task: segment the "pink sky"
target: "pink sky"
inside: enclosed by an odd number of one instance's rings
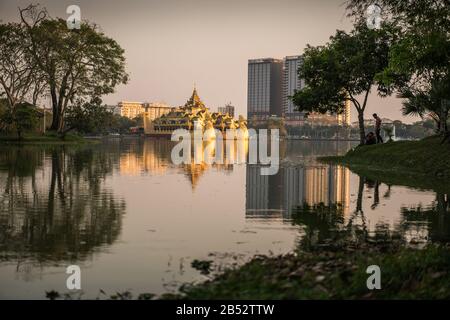
[[[82,17],[98,24],[107,35],[115,39],[125,50],[130,81],[127,85],[118,87],[115,93],[104,97],[105,103],[114,104],[121,100],[142,101],[162,101],[175,106],[184,104],[196,83],[199,94],[206,104],[214,109],[230,101],[235,106],[238,114],[246,114],[247,76],[247,59],[270,57],[280,58],[303,53],[306,44],[317,45],[324,44],[336,29],[350,30],[352,24],[345,16],[343,0],[201,0],[138,0],[118,1],[96,0],[70,1],[60,0],[39,0],[40,4],[46,7],[52,16],[67,17],[65,10],[70,3],[80,5]],[[372,93],[367,110],[367,118],[375,111],[383,117],[410,122],[420,119],[401,116],[401,101],[396,98],[380,98]],[[17,20],[17,7],[26,7],[31,1],[2,0],[0,4],[0,18],[3,22]],[[351,118],[356,121],[354,109]]]

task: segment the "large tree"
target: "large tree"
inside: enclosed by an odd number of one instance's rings
[[[45,85],[42,80],[42,75],[39,71],[28,52],[28,44],[25,38],[25,31],[22,25],[18,23],[10,23],[6,24],[0,24],[0,93],[6,100],[6,106],[9,112],[14,113],[17,105],[26,101],[35,104],[40,93],[45,89]]]
[[[379,79],[396,91],[401,98],[405,99],[403,110],[405,114],[417,114],[423,117],[429,116],[435,120],[437,125],[437,131],[442,134],[449,134],[447,124],[450,114],[450,0],[420,0],[410,1],[388,0],[381,0],[377,2],[383,9],[383,19],[401,29],[401,39],[391,47],[388,67],[379,75]],[[359,18],[364,15],[365,10],[370,4],[371,0],[350,0],[348,4],[348,9],[351,16]]]
[[[95,97],[114,92],[115,87],[119,84],[127,82],[128,77],[125,71],[125,64],[124,51],[116,41],[106,36],[97,26],[86,21],[82,21],[79,29],[69,29],[63,19],[50,17],[45,10],[31,4],[26,8],[20,10],[21,22],[25,27],[29,53],[32,57],[34,62],[45,76],[45,80],[51,97],[53,117],[51,129],[60,132],[64,132],[64,116],[69,103],[80,97]]]
[[[0,130],[7,132],[15,130],[20,140],[24,131],[33,129],[36,125],[38,112],[35,107],[39,96],[45,89],[45,82],[42,81],[42,74],[37,67],[29,53],[27,47],[30,44],[25,41],[25,31],[23,25],[16,23],[10,23],[6,24],[0,24],[0,97],[2,97],[0,115]]]
[[[323,113],[328,112],[341,113],[347,100],[351,102],[357,111],[359,125],[360,141],[362,145],[365,139],[364,114],[367,104],[369,93],[375,87],[379,95],[383,96],[389,93],[383,83],[376,79],[377,74],[387,68],[390,47],[396,38],[396,29],[386,25],[379,29],[369,29],[364,21],[360,20],[355,25],[353,30],[349,33],[338,30],[326,45],[315,47],[308,46],[304,54],[304,62],[299,69],[299,77],[305,79],[305,88],[295,93],[292,100],[302,111]]]

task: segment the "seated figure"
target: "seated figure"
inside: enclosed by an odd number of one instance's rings
[[[376,144],[377,140],[376,142],[376,137],[374,133],[373,132],[369,132],[366,136],[365,140],[365,144],[367,145],[371,145]]]

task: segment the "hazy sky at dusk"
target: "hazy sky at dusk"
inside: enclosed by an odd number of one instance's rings
[[[130,81],[127,85],[118,87],[115,93],[103,98],[106,103],[114,104],[121,100],[144,101],[163,101],[176,106],[184,104],[191,93],[194,81],[203,101],[214,109],[230,101],[235,105],[237,113],[246,114],[247,74],[247,60],[253,58],[273,57],[280,58],[289,55],[301,54],[306,44],[317,45],[324,44],[336,29],[350,30],[351,26],[349,19],[345,17],[343,0],[212,0],[139,0],[117,1],[98,0],[68,1],[58,0],[50,1],[40,0],[39,3],[47,8],[51,16],[67,17],[65,10],[70,3],[80,5],[82,17],[98,24],[107,35],[115,39],[125,50]],[[410,122],[418,118],[401,117],[400,100],[393,98],[382,99],[373,94],[369,99],[368,116],[375,110],[384,117],[397,118]],[[25,7],[31,1],[0,0],[0,19],[4,22],[18,19],[18,6]],[[355,112],[352,108],[352,118],[355,119]]]

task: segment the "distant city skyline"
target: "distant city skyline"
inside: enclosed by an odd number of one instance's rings
[[[269,57],[280,59],[286,56],[301,55],[307,45],[324,45],[337,29],[350,31],[352,23],[345,15],[345,0],[318,0],[314,1],[282,0],[277,1],[261,0],[181,0],[158,1],[154,0],[111,1],[101,0],[60,1],[40,0],[40,4],[46,8],[52,17],[67,18],[66,7],[75,4],[80,6],[82,18],[98,24],[106,35],[114,39],[124,48],[130,80],[128,84],[117,87],[116,92],[102,98],[106,104],[113,105],[121,101],[163,101],[172,106],[182,105],[195,83],[205,103],[215,109],[231,102],[235,107],[235,114],[247,115],[247,64],[249,59]],[[393,97],[382,99],[372,92],[366,112],[367,119],[374,112],[391,119],[398,119],[409,123],[420,119],[402,116],[400,99]],[[0,4],[0,21],[7,22],[18,20],[18,7],[26,7],[31,0],[3,0]],[[352,111],[352,122],[356,113]]]
[[[351,103],[348,99],[345,104],[343,112],[339,114],[330,114],[310,113],[299,111],[292,101],[290,97],[294,96],[295,92],[303,89],[305,85],[305,81],[298,70],[303,62],[303,56],[297,55],[295,56],[287,56],[282,59],[267,58],[259,59],[251,59],[248,61],[247,102],[247,119],[254,124],[267,121],[271,116],[283,117],[285,125],[291,127],[304,125],[305,121],[320,124],[340,124],[351,125]]]

